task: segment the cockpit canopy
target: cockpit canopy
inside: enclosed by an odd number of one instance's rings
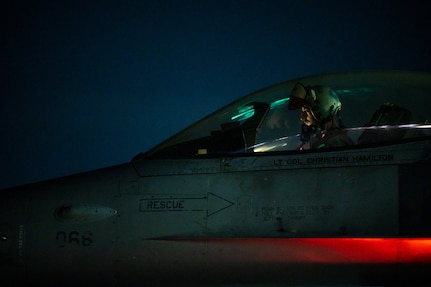
[[[431,137],[431,74],[405,71],[366,71],[320,75],[296,79],[281,83],[245,96],[206,117],[168,139],[146,153],[145,157],[159,158],[200,157],[227,155],[254,154],[278,152],[301,152],[304,146],[303,127],[300,117],[301,110],[291,110],[287,108],[292,90],[298,82],[308,86],[321,85],[330,87],[338,96],[342,104],[340,115],[343,127],[342,132],[352,139],[352,145],[338,148],[394,144],[403,141],[419,140]]]

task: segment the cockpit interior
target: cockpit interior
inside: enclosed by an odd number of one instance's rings
[[[431,136],[431,102],[431,74],[424,73],[393,71],[364,71],[356,72],[320,75],[286,81],[247,95],[220,109],[168,139],[143,155],[147,158],[163,158],[178,157],[187,158],[258,154],[275,153],[313,152],[304,143],[304,129],[300,117],[301,110],[288,110],[288,106],[293,88],[299,82],[305,85],[322,85],[330,87],[336,94],[341,102],[341,109],[339,115],[342,126],[339,130],[352,139],[352,145],[336,148],[347,149],[392,144],[401,142],[422,140]]]

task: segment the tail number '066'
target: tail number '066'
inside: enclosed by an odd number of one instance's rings
[[[56,240],[58,248],[59,247],[65,247],[69,245],[86,246],[91,246],[93,242],[92,236],[93,236],[92,232],[88,231],[84,232],[85,233],[80,233],[77,231],[72,231],[68,232],[62,231],[58,231],[56,235]]]

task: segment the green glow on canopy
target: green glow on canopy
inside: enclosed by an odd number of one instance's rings
[[[245,107],[240,109],[237,115],[234,116],[230,119],[232,120],[236,120],[240,121],[245,120],[253,116],[255,112],[253,106],[247,106]]]
[[[276,108],[276,107],[284,105],[287,101],[289,101],[290,98],[282,98],[284,99],[277,100],[271,103],[270,105],[270,109]]]

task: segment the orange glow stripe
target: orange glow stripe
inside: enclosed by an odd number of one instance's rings
[[[431,238],[221,238],[185,239],[175,239],[172,241],[193,242],[199,241],[207,243],[209,252],[214,252],[217,257],[216,252],[223,250],[229,260],[236,261],[249,261],[289,263],[340,263],[344,264],[367,263],[404,263],[431,264]]]

